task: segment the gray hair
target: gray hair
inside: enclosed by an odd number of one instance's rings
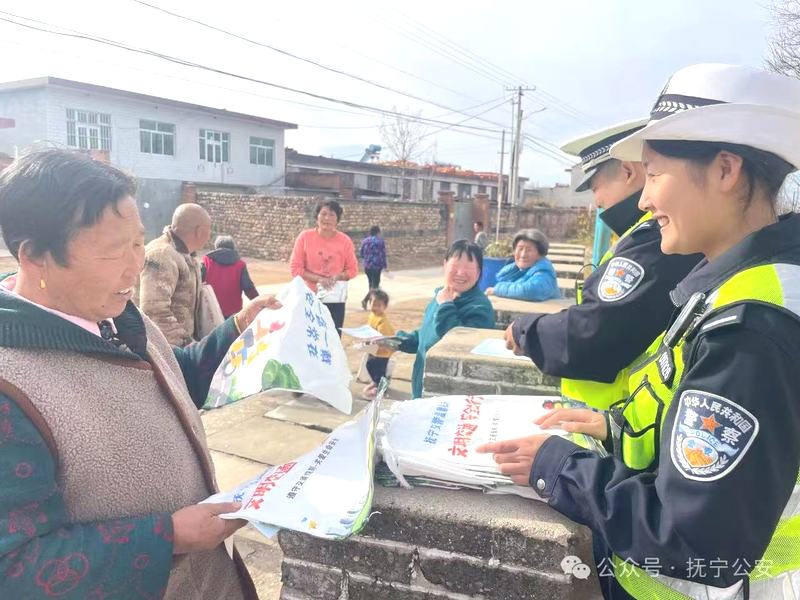
[[[533,228],[519,230],[513,240],[512,248],[516,248],[517,243],[523,239],[532,243],[536,246],[539,253],[542,257],[547,255],[549,248],[549,241],[546,235],[540,230]]]
[[[233,250],[235,250],[235,243],[233,237],[229,235],[220,235],[215,238],[214,245],[215,249],[226,248]]]

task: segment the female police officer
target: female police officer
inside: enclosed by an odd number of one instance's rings
[[[612,147],[612,154],[623,159],[642,157],[648,179],[639,205],[658,219],[664,253],[702,252],[706,258],[670,294],[678,310],[667,331],[648,349],[647,358],[632,369],[628,404],[620,411],[623,447],[631,454],[627,465],[616,457],[602,458],[560,437],[542,435],[484,446],[518,483],[529,483],[559,512],[592,528],[601,584],[606,598],[796,598],[800,593],[800,368],[800,214],[776,217],[774,202],[786,174],[800,167],[800,81],[740,67],[721,65],[698,65],[681,70],[670,79],[653,108],[648,126]]]

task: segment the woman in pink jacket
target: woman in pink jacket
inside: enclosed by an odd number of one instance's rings
[[[322,295],[322,301],[328,307],[335,325],[340,334],[345,319],[345,303],[347,295],[347,282],[358,274],[358,267],[353,243],[351,238],[337,229],[343,210],[338,202],[332,200],[321,203],[316,209],[317,226],[302,232],[296,239],[290,260],[290,268],[293,276],[301,276],[312,291]]]

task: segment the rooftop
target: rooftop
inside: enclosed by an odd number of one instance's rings
[[[64,87],[92,93],[98,93],[111,95],[148,102],[201,111],[227,117],[242,119],[268,126],[284,129],[297,129],[297,124],[216,108],[150,95],[72,80],[48,76],[0,83],[0,94],[4,93],[50,86]]]
[[[397,161],[363,162],[311,155],[300,153],[290,148],[286,149],[287,164],[299,166],[313,166],[321,168],[333,169],[337,168],[346,169],[355,169],[384,174],[397,174],[397,169],[404,169],[408,171],[418,171],[422,175],[436,174],[441,176],[484,181],[497,181],[498,173],[472,171],[452,165],[430,164],[420,164],[408,161]],[[527,181],[527,178],[519,177],[521,182]]]

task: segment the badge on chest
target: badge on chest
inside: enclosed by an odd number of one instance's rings
[[[721,479],[733,470],[750,448],[759,431],[759,422],[750,412],[729,399],[698,390],[686,390],[681,395],[672,433],[670,451],[673,464],[685,478],[697,481],[710,481]]]

